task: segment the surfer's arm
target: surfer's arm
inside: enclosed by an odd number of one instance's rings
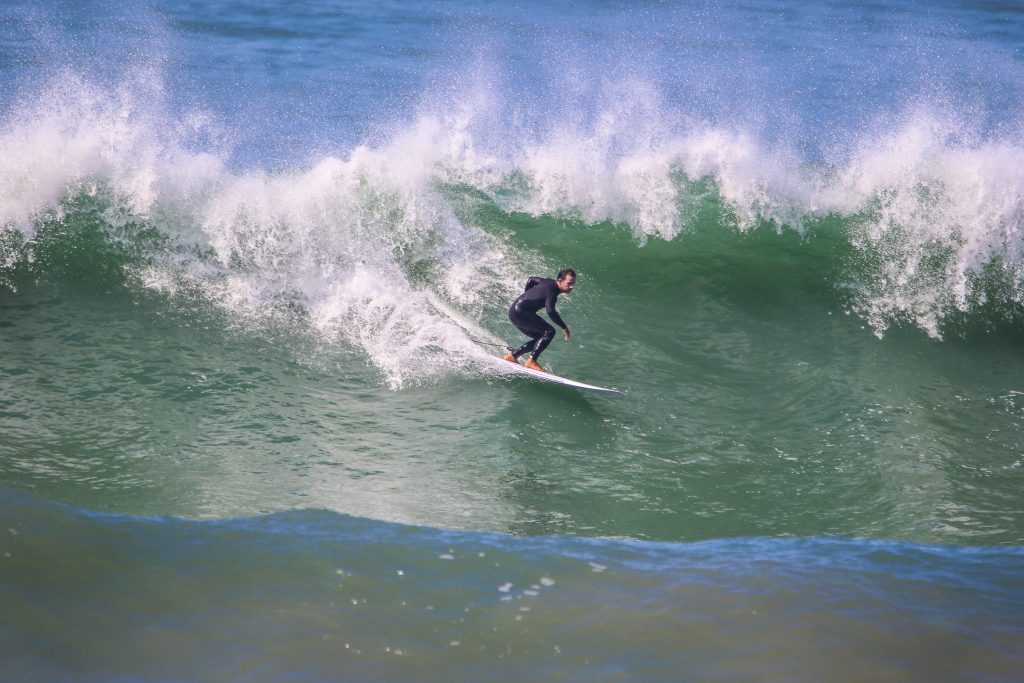
[[[549,318],[565,332],[567,332],[568,328],[556,310],[555,305],[557,295],[554,290],[547,294],[545,301],[545,307]]]

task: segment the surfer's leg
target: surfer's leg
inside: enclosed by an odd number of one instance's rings
[[[516,349],[511,351],[511,355],[516,359],[534,349],[537,343],[537,338],[532,338]]]
[[[511,351],[511,355],[516,359],[528,352],[533,351],[534,359],[539,352],[535,349],[541,344],[544,337],[549,331],[552,339],[554,334],[554,329],[535,313],[517,310],[514,306],[509,312],[509,320],[522,332],[531,338],[518,348]],[[541,351],[550,342],[550,338],[541,347]]]
[[[555,332],[554,328],[545,323],[546,329],[540,337],[535,340],[532,353],[523,366],[529,369],[543,372],[547,372],[537,361],[540,355],[552,340],[554,336]]]
[[[536,361],[540,355],[547,347],[553,339],[555,335],[555,330],[552,326],[545,323],[546,328],[541,336],[535,342],[534,350],[531,355],[532,359]]]

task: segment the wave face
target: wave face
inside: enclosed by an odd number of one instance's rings
[[[703,680],[893,678],[1012,680],[1021,666],[1021,572],[1024,405],[1021,311],[1024,295],[1023,15],[1005,6],[762,2],[676,7],[605,2],[553,8],[541,3],[269,6],[264,3],[9,3],[0,4],[0,471],[1,655],[15,679],[204,679],[471,678],[676,679],[682,669]],[[557,304],[573,335],[546,350],[541,361],[556,373],[626,391],[619,401],[517,379],[497,356],[521,338],[505,314],[526,279],[569,265],[579,271],[578,289]]]

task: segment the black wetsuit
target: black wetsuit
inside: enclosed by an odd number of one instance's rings
[[[519,330],[530,337],[529,341],[511,352],[516,358],[532,350],[532,357],[535,361],[552,340],[556,330],[536,313],[543,307],[552,321],[563,329],[567,327],[555,308],[556,299],[561,292],[555,280],[550,278],[530,277],[526,284],[526,290],[514,301],[509,310],[509,319]]]

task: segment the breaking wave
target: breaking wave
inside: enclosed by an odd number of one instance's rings
[[[914,323],[932,337],[942,337],[945,319],[996,302],[1009,318],[1024,299],[1024,162],[1020,135],[981,136],[962,117],[928,108],[910,112],[888,127],[845,140],[842,150],[810,162],[794,146],[766,142],[753,131],[688,119],[663,104],[654,89],[635,79],[610,88],[594,116],[559,118],[542,128],[517,123],[493,88],[485,87],[441,107],[426,107],[378,141],[327,155],[304,167],[234,169],[221,124],[203,113],[173,114],[157,75],[143,72],[112,89],[66,73],[6,113],[0,135],[0,283],[11,289],[41,268],[40,248],[79,230],[84,206],[99,224],[103,242],[139,252],[122,266],[140,285],[168,293],[197,292],[235,314],[255,318],[283,306],[298,307],[316,332],[359,349],[394,388],[450,373],[452,367],[480,367],[489,359],[474,341],[490,334],[483,320],[493,319],[529,273],[560,267],[515,241],[509,225],[482,220],[473,207],[488,206],[493,213],[632,232],[639,250],[647,239],[676,240],[692,231],[711,206],[717,230],[744,232],[767,227],[808,236],[835,229],[847,245],[842,281],[829,282],[880,336],[892,324]]]

